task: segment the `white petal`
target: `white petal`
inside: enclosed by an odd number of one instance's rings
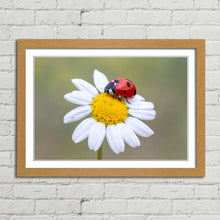
[[[101,93],[104,92],[104,89],[108,83],[109,82],[107,78],[104,74],[99,71],[95,69],[94,72],[93,76],[94,82],[94,83],[96,87]]]
[[[132,102],[143,101],[145,100],[144,97],[140,96],[142,95],[137,94],[132,98],[128,98],[128,100],[127,98],[128,102]]]
[[[84,105],[86,106],[81,106],[76,108],[69,112],[64,116],[64,122],[65,124],[75,121],[77,121],[83,118],[84,117],[86,117],[91,111],[91,106],[89,105]]]
[[[92,97],[96,97],[94,96],[98,95],[98,92],[96,88],[92,85],[84,80],[80,79],[73,79],[71,80],[72,82],[75,86],[77,88],[81,91],[86,92],[90,94],[91,94]]]
[[[106,138],[108,142],[109,145],[114,153],[119,154],[119,153],[124,151],[125,147],[125,146],[122,135],[120,133],[118,128],[114,125],[111,125],[107,126],[106,134]]]
[[[74,91],[70,93],[64,95],[64,98],[68,101],[74,104],[83,105],[87,105],[91,103],[93,99],[91,95],[89,93],[80,91]]]
[[[128,107],[134,109],[154,109],[154,104],[151,102],[142,101],[138,101],[136,102],[132,102],[129,104],[127,104]]]
[[[123,123],[120,123],[116,125],[119,127],[119,128],[123,137],[124,141],[130,146],[134,148],[140,146],[140,142],[138,138],[130,127]]]
[[[133,116],[138,118],[142,120],[151,120],[155,119],[156,112],[155,110],[141,109],[129,109],[129,114],[133,115]]]
[[[100,122],[96,122],[92,127],[88,138],[88,145],[90,150],[92,150],[97,151],[100,147],[104,139],[106,131],[105,133],[105,124],[104,124]]]
[[[88,137],[89,135],[89,131],[90,133],[91,127],[97,122],[92,118],[88,118],[84,120],[75,128],[75,129],[72,136],[72,140],[76,143],[78,143],[82,141]]]
[[[137,135],[144,137],[148,137],[154,134],[154,132],[144,123],[138,119],[132,117],[128,117],[125,121],[125,124],[129,126]]]

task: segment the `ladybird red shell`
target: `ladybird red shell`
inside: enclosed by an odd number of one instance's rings
[[[115,82],[115,93],[120,96],[128,98],[130,98],[136,95],[136,88],[134,84],[129,80],[124,78],[116,78],[118,79],[114,79],[109,82]]]

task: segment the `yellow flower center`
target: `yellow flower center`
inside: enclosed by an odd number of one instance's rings
[[[120,123],[124,121],[127,118],[128,112],[127,106],[123,100],[119,100],[118,98],[106,93],[101,93],[94,98],[91,105],[92,111],[92,117],[96,120],[105,124],[106,125],[110,125]]]

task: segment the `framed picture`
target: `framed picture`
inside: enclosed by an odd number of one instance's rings
[[[17,176],[70,176],[74,177],[87,176],[135,177],[154,176],[205,176],[205,170],[205,40],[17,40]]]

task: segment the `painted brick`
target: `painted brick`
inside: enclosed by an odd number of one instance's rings
[[[96,11],[84,12],[82,15],[82,23],[85,24],[121,24],[126,22],[126,18],[127,16],[125,11],[121,10],[109,10],[105,11]]]
[[[32,39],[30,38],[38,39],[42,39],[53,38],[54,28],[50,27],[13,27],[11,30],[11,35],[12,39],[16,40],[17,39]]]
[[[195,26],[193,27],[192,25],[191,30],[191,37],[197,39],[215,40],[220,40],[220,27],[218,26]]]
[[[51,12],[45,11],[38,11],[36,14],[36,24],[67,24],[78,24],[80,21],[80,11],[49,11]]]
[[[110,216],[103,219],[106,220],[135,220],[133,219],[138,220],[146,220],[146,216],[142,215],[112,215],[114,216]]]
[[[202,0],[195,0],[195,8],[204,9],[213,9],[218,8],[218,0],[208,0],[210,1]]]
[[[99,184],[104,183],[102,184],[107,183],[125,183],[125,178],[116,178],[111,177],[107,178],[99,178],[98,181]],[[97,183],[97,179],[95,178],[90,178],[86,177],[84,178],[80,178],[78,179],[78,183],[83,184],[93,184],[91,183],[95,184]]]
[[[39,215],[32,215],[31,218],[31,220],[54,220],[54,217],[53,216]],[[13,216],[9,219],[12,220],[30,220],[30,216]]]
[[[80,27],[66,26],[62,26],[57,28],[57,38],[65,38],[70,39],[77,38],[90,39],[94,39],[101,38],[102,36],[102,28],[97,26],[91,27],[90,26],[86,27]]]
[[[1,71],[0,74],[0,87],[4,89],[8,89],[15,88],[15,77],[14,73],[9,73]],[[7,93],[6,94],[7,96]]]
[[[21,180],[22,184],[23,182],[28,183],[38,184],[39,183],[43,184],[56,185],[58,184],[69,185],[70,183],[75,184],[73,183],[78,182],[78,179],[77,178],[71,179],[73,178],[52,178],[47,177],[43,178],[33,178],[35,179],[31,181],[27,181],[26,178],[22,178]]]
[[[195,197],[198,198],[217,198],[218,196],[218,186],[214,185],[197,185],[199,186],[195,186]]]
[[[10,216],[2,215],[0,215],[0,219],[3,220],[9,220],[10,218]]]
[[[10,124],[10,131],[9,132],[11,136],[15,135],[16,133],[16,123],[12,121]]]
[[[218,41],[206,41],[206,54],[209,55],[219,55],[220,53],[220,42]]]
[[[207,24],[212,25],[219,24],[220,22],[220,13],[217,11],[207,11],[209,10],[203,11],[187,11],[187,12],[183,10],[184,11],[174,11],[173,14],[173,23],[176,24],[203,24],[201,25]]]
[[[204,180],[202,181],[201,182],[201,183],[206,184],[210,184],[210,183],[215,185],[215,183],[219,183],[220,181],[220,168],[218,167],[207,167],[206,170],[206,176]]]
[[[195,12],[193,11],[187,11],[183,10],[185,11],[174,11],[173,14],[172,19],[172,23],[176,25],[191,24],[193,23],[193,19],[195,15]]]
[[[140,179],[130,177],[126,179],[124,184],[149,184],[147,185],[156,184],[162,184],[171,183],[169,184],[175,183],[179,183],[180,181],[179,179],[179,182],[177,178],[172,178],[172,180],[170,179],[159,177],[158,178],[150,177],[146,179],[142,178],[138,178]]]
[[[220,103],[220,92],[218,92],[218,103]]]
[[[0,151],[5,150],[14,150],[15,141],[14,137],[6,136],[2,137],[0,137]]]
[[[152,197],[159,198],[189,198],[193,196],[193,186],[174,185],[173,185],[153,185],[151,188],[151,193]]]
[[[80,210],[80,201],[74,200],[37,200],[36,203],[36,212],[40,214],[45,213],[52,213],[50,214],[61,213],[65,214],[72,213],[78,213]]]
[[[212,91],[206,91],[206,106],[208,104],[215,105],[213,104],[218,104],[218,100],[219,102],[218,97],[218,92]]]
[[[205,11],[196,11],[195,16],[193,22],[193,24],[203,24],[201,25],[208,24],[210,25],[215,24],[220,24],[220,15],[219,11],[212,11],[209,10]]]
[[[11,10],[3,10],[5,11],[0,11],[0,24],[11,24],[18,25],[33,24],[34,22],[34,12],[30,10],[17,11]]]
[[[144,214],[166,213],[170,213],[171,211],[171,202],[168,200],[137,200],[133,199],[127,201],[127,213]]]
[[[152,185],[160,183],[162,184],[162,181],[164,181],[163,184],[179,184],[184,185],[201,184],[207,184],[205,185],[211,184],[215,184],[220,182],[220,168],[218,167],[206,167],[205,173],[205,177],[201,178],[193,178],[195,177],[187,178],[151,178],[155,180],[155,182],[152,181]]]
[[[17,178],[16,175],[16,170],[13,166],[13,168],[9,167],[0,167],[0,183],[8,183],[13,184],[17,183],[26,184],[48,184],[50,185],[65,184],[63,185],[67,184],[67,185],[71,183],[72,182],[73,184],[75,180],[77,183],[78,179],[76,177],[75,179],[69,178],[51,178],[47,177],[43,178],[20,178],[22,177]],[[12,149],[14,149],[15,143],[15,138],[13,137],[11,137],[14,143],[12,146]],[[0,140],[0,142],[2,138],[1,136]],[[1,143],[0,146],[1,148]]]
[[[220,122],[218,121],[206,121],[206,135],[211,136],[220,136]]]
[[[220,136],[207,136],[206,139],[206,149],[209,150],[219,150],[220,144]]]
[[[0,167],[0,183],[6,184],[4,183],[10,183],[14,182],[15,178],[15,173],[14,168],[2,167]],[[3,138],[0,138],[0,142],[1,140]]]
[[[108,9],[146,9],[150,8],[150,2],[146,0],[139,0],[138,2],[135,0],[123,0],[117,1],[119,0],[114,0],[108,1],[110,0],[104,0],[104,7]]]
[[[5,200],[0,200],[0,213],[3,214],[22,214],[33,213],[34,211],[34,201],[30,200],[15,200],[3,199]]]
[[[2,56],[1,58],[0,56],[0,70],[10,70],[11,68],[11,57],[6,56]]]
[[[0,40],[5,40],[9,39],[10,34],[9,29],[4,27],[0,27]]]
[[[215,166],[220,165],[220,151],[207,151],[206,154],[206,166]]]
[[[96,200],[86,201],[82,203],[82,211],[85,213],[98,213],[100,214],[105,213],[110,214],[115,213],[113,214],[120,213],[126,213],[126,200],[115,200],[111,199],[113,200]]]
[[[173,212],[176,213],[185,213],[192,214],[190,213],[201,214],[219,214],[220,212],[219,205],[220,207],[220,201],[218,200],[174,200],[173,203]]]
[[[10,123],[8,122],[1,122],[0,125],[0,136],[5,136],[9,135],[10,131]]]
[[[15,102],[15,92],[12,90],[0,90],[0,104],[15,104],[16,100]],[[7,79],[6,84],[6,87],[13,87],[13,85],[15,86],[15,83],[13,84],[14,78],[14,77],[9,74],[9,77],[8,74],[7,72],[5,78],[3,73],[3,78]],[[1,78],[1,72],[0,74],[0,80]],[[2,85],[3,88],[5,85]],[[1,83],[3,84],[3,82]],[[7,84],[8,82],[8,86]]]
[[[208,220],[206,219],[215,220],[220,220],[220,216],[218,215],[195,215],[191,217],[191,220]]]
[[[15,43],[11,41],[0,41],[0,56],[4,55],[3,56],[13,55],[15,52]],[[1,85],[0,87],[2,88]]]
[[[11,56],[11,65],[12,67],[11,68],[12,70],[16,70],[17,66],[16,68],[16,58],[17,60],[16,56]]]
[[[188,39],[190,35],[190,31],[188,27],[150,27],[148,31],[148,38],[163,39],[167,38],[168,39],[186,39],[184,38]]]
[[[15,106],[9,105],[0,105],[0,120],[15,120]]]
[[[134,178],[127,178],[130,180],[125,181],[124,185],[125,184],[129,183],[136,184],[148,184],[152,185],[163,184],[170,184],[168,185],[177,184],[185,185],[198,184],[215,184],[220,182],[220,167],[206,167],[205,173],[205,177],[201,178],[196,178],[192,177],[182,178],[175,177],[171,178],[164,178],[160,177],[154,178],[138,178],[140,179]]]
[[[26,185],[22,184],[24,185],[15,185],[14,188],[14,193],[15,197],[20,198],[55,198],[56,196],[56,186],[37,185]]]
[[[14,0],[14,4],[15,8],[22,9],[51,9],[56,8],[57,2],[56,4],[56,0],[27,0],[19,1],[21,0]]]
[[[11,164],[11,153],[9,152],[0,152],[0,166],[10,166]]]
[[[218,88],[220,84],[220,71],[206,71],[206,89],[218,89]]]
[[[80,198],[78,199],[85,198],[99,198],[103,197],[104,191],[104,186],[101,184],[72,184],[74,185],[66,186],[58,186],[58,197],[63,198],[70,198],[68,197],[75,198]]]
[[[185,216],[181,215],[177,215],[173,216],[151,216],[147,219],[150,220],[190,220],[190,217]]]
[[[106,184],[105,189],[105,197],[108,198],[149,198],[150,196],[150,189],[148,185],[131,185],[125,184],[127,185],[119,184]]]
[[[219,70],[220,68],[220,56],[206,56],[206,69],[209,70]]]
[[[146,38],[147,33],[147,29],[143,27],[126,26],[120,27],[122,26],[116,26],[114,27],[108,27],[104,28],[103,34],[103,38],[105,38],[110,39],[108,38],[115,39],[113,38],[118,39],[141,39]]]
[[[164,0],[156,0],[158,1],[151,0],[151,6],[152,8],[161,9],[188,9],[193,8],[193,1],[191,0],[187,0],[183,1],[179,0],[171,1],[173,0],[162,1]]]
[[[0,185],[0,198],[12,198],[13,196],[13,191],[12,186],[8,185]],[[0,154],[1,156],[1,152]]]
[[[12,167],[16,167],[16,161],[17,163],[16,158],[16,153],[15,152],[11,152],[11,165]]]
[[[103,1],[101,0],[92,0],[88,1],[80,0],[76,1],[68,0],[62,1],[64,0],[58,0],[58,6],[59,8],[68,9],[83,9],[81,10],[90,9],[102,9],[103,7]]]
[[[220,120],[220,106],[206,106],[206,119],[209,120]]]
[[[80,215],[76,216],[70,215],[59,215],[57,218],[57,220],[101,220],[105,219],[104,216],[93,215],[93,214],[91,215],[82,215],[84,216]]]
[[[152,11],[134,10],[127,12],[127,22],[125,23],[132,24],[142,24],[147,25],[147,24],[151,25],[156,24],[169,24],[171,21],[171,12],[169,11],[162,10]]]
[[[1,0],[0,3],[0,9],[10,9],[14,7],[13,2],[12,0]]]

